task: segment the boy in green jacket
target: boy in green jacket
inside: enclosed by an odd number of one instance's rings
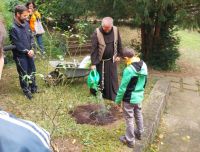
[[[125,144],[127,144],[128,147],[133,148],[135,143],[135,138],[141,140],[141,135],[144,130],[143,125],[143,119],[141,107],[141,104],[144,98],[144,90],[147,80],[147,75],[148,73],[146,64],[139,58],[135,56],[134,50],[129,48],[125,48],[123,52],[123,58],[124,58],[127,65],[123,72],[123,76],[121,82],[115,101],[115,103],[120,104],[122,100],[123,102],[123,111],[126,122],[126,131],[125,135],[120,137],[120,141]],[[134,128],[134,117],[136,124],[136,128]]]

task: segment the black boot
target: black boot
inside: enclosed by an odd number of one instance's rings
[[[27,92],[25,93],[24,93],[27,98],[27,99],[31,100],[33,97],[31,92]]]

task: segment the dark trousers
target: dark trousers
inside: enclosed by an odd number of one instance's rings
[[[34,62],[34,59],[29,57],[16,57],[15,60],[17,68],[17,73],[18,71],[19,77],[20,85],[24,93],[31,92],[33,92],[37,90],[37,86],[35,80],[35,74],[33,74],[37,71],[36,70]]]

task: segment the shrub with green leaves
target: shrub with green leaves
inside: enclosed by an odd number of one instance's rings
[[[178,50],[179,41],[180,41],[178,37],[175,35],[174,34],[173,30],[170,29],[162,33],[161,39],[158,43],[158,45],[155,45],[153,50],[151,54],[149,56],[149,61],[148,63],[156,69],[161,70],[167,70],[171,69],[172,70],[176,68],[176,60],[179,58],[180,54]]]

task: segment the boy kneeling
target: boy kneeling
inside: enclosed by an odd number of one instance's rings
[[[127,65],[123,72],[123,76],[121,82],[115,101],[115,103],[120,104],[122,100],[123,102],[123,111],[126,123],[126,131],[125,135],[120,137],[120,141],[125,144],[127,144],[128,147],[133,148],[135,143],[135,138],[141,140],[141,135],[144,130],[143,125],[143,119],[141,107],[141,104],[144,98],[144,90],[147,80],[147,67],[144,61],[140,60],[140,58],[136,57],[133,49],[127,48],[125,48],[123,52],[123,58],[124,58]],[[135,117],[136,128],[134,128],[134,119]]]

